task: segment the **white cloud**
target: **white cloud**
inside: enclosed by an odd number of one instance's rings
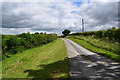
[[[116,2],[120,1],[120,0],[1,0],[0,2],[68,2],[66,1],[75,2],[89,2],[87,1],[96,2]]]
[[[119,2],[120,0],[91,0],[91,2]]]
[[[82,5],[79,11],[79,15],[84,19],[85,19],[85,23],[86,23],[87,30],[89,30],[89,28],[100,26],[105,26],[103,27],[105,28],[101,27],[101,29],[106,29],[107,29],[111,27],[111,26],[114,27],[118,27],[118,22],[117,24],[118,20],[117,22],[118,18],[118,3],[113,2],[109,3],[111,2],[107,3],[100,3],[96,2],[98,3],[84,4]]]
[[[28,31],[32,32],[39,31],[51,33],[55,32],[59,34],[60,34],[62,30],[67,29],[69,29],[74,32],[77,32],[81,30],[81,19],[83,18],[85,21],[85,27],[86,31],[96,30],[105,29],[112,27],[117,27],[117,17],[118,19],[117,12],[118,14],[117,7],[117,3],[95,3],[82,3],[79,7],[78,4],[73,4],[73,2],[9,2],[7,3],[5,2],[4,1],[2,10],[3,9],[2,13],[3,19],[2,18],[3,23],[2,28],[3,26],[3,33],[7,33],[14,34],[22,32],[28,32]]]
[[[11,34],[11,35],[24,33],[29,32],[33,33],[32,32],[29,28],[3,28],[2,31],[3,34]]]

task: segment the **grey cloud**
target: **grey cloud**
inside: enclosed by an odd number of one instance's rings
[[[17,32],[13,30],[17,30],[23,32],[27,31],[27,30],[32,32],[37,31],[58,32],[56,33],[60,34],[61,31],[65,29],[69,29],[74,32],[78,32],[81,31],[81,19],[84,18],[85,22],[85,27],[86,31],[89,31],[103,29],[107,29],[113,26],[114,27],[118,27],[117,23],[118,21],[118,4],[116,3],[111,2],[105,3],[85,3],[78,7],[78,6],[72,4],[72,2],[64,3],[39,3],[24,3],[20,2],[20,3],[11,2],[9,3],[5,2],[2,6],[3,11],[2,12],[2,26],[4,29],[4,33],[8,28],[10,33],[17,33]],[[79,13],[74,14],[70,12],[75,11]],[[75,25],[71,25],[75,23],[78,23]],[[11,31],[11,28],[15,28],[13,29]],[[27,29],[24,28],[29,28]],[[26,31],[21,31],[24,30]]]
[[[101,2],[97,3],[93,3],[89,5],[88,6],[88,7],[84,9],[84,6],[81,11],[84,13],[79,12],[80,14],[81,15],[85,18],[87,27],[89,26],[90,27],[100,26],[105,25],[103,26],[108,25],[109,25],[109,24],[113,26],[116,27],[118,27],[116,22],[117,22],[118,18],[118,4],[119,3],[115,2],[101,3],[103,2],[99,3]],[[95,20],[92,22],[88,21],[91,19]],[[116,24],[113,25],[113,23],[116,23]],[[110,26],[106,27],[109,28],[109,27]],[[87,16],[89,17],[86,17]]]
[[[5,28],[25,28],[29,26],[28,20],[30,19],[30,15],[27,14],[21,11],[20,13],[16,14],[12,11],[17,10],[17,8],[22,8],[23,3],[22,5],[22,3],[17,3],[15,2],[11,3],[13,2],[10,3],[6,2],[2,4],[2,27]]]

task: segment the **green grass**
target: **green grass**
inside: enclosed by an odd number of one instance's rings
[[[62,39],[58,39],[54,41],[53,42],[46,45],[44,45],[40,47],[35,48],[27,50],[21,53],[14,55],[10,58],[8,58],[4,60],[3,59],[2,66],[2,73],[3,71],[2,77],[5,78],[69,78],[69,66],[67,53],[65,45]]]
[[[110,51],[119,55],[120,55],[120,43],[118,42],[108,40],[110,39],[104,38],[95,38],[94,34],[93,36],[71,36],[74,38],[86,41],[88,43],[89,43],[94,46],[100,48]]]
[[[120,62],[120,55],[114,53],[106,50],[104,49],[99,48],[94,46],[89,43],[86,42],[86,41],[78,39],[75,39],[70,37],[69,39],[70,39],[82,46],[87,49],[94,52],[107,57],[115,61],[116,61]]]

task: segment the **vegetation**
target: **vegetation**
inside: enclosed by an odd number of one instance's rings
[[[68,35],[69,35],[70,31],[71,30],[64,30],[62,33],[64,37]]]
[[[2,64],[3,64],[2,66],[3,78],[30,78],[28,79],[37,78],[69,78],[69,66],[68,61],[66,48],[64,43],[62,39],[58,39],[54,41],[53,42],[46,45],[41,46],[36,48],[29,49],[24,51],[20,54],[16,54],[14,55],[10,58],[5,58],[7,59],[3,60]]]
[[[55,34],[35,34],[25,33],[21,33],[23,34],[15,35],[2,35],[2,44],[3,58],[4,60],[6,57],[10,57],[12,55],[10,54],[15,54],[22,51],[26,49],[37,47],[42,45],[45,44],[52,42],[52,41],[57,39],[57,35]]]
[[[94,52],[107,57],[115,61],[120,62],[120,55],[117,54],[107,50],[100,48],[94,46],[87,42],[83,40],[73,38],[69,37],[69,39],[70,39],[82,46],[87,49]]]
[[[74,33],[70,35],[77,35],[90,36],[94,35],[95,38],[102,38],[106,39],[110,41],[117,42],[115,41],[120,42],[120,28],[117,28],[117,29],[113,27],[113,28],[107,30],[95,31],[88,32],[80,33],[82,32],[78,33]]]
[[[103,39],[98,38],[100,39],[96,38],[93,37],[95,36],[70,36],[73,38],[83,40],[88,43],[91,44],[91,45],[96,47],[99,48],[107,50],[117,54],[120,55],[120,43],[116,42],[111,42],[107,40]]]
[[[113,28],[111,29],[110,29],[102,31],[94,31],[90,32],[78,33],[74,33],[69,36],[69,38],[76,42],[82,46],[92,51],[108,57],[109,58],[114,59],[112,60],[119,61],[120,63],[120,28],[117,29]]]

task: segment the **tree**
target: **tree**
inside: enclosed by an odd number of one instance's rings
[[[70,31],[71,30],[65,30],[61,33],[65,36],[69,35]]]
[[[39,32],[35,32],[35,34],[39,34]]]
[[[43,32],[39,33],[42,34],[43,34]]]

